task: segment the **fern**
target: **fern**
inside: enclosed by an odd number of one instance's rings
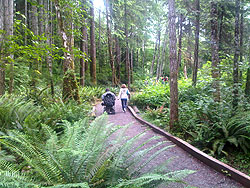
[[[9,186],[11,179],[17,188],[23,182],[31,186],[48,187],[103,187],[116,186],[121,178],[135,178],[141,176],[141,170],[161,152],[172,146],[166,146],[156,152],[145,160],[142,160],[142,157],[149,154],[154,148],[162,146],[166,142],[159,142],[155,145],[148,147],[145,145],[150,141],[157,140],[161,137],[153,137],[138,145],[136,145],[145,134],[144,132],[137,135],[131,138],[125,136],[127,128],[131,125],[121,127],[108,124],[107,119],[107,114],[96,118],[90,125],[88,119],[84,119],[74,123],[63,121],[64,130],[59,134],[57,133],[47,125],[41,124],[40,134],[35,136],[22,133],[16,130],[10,131],[8,135],[1,136],[0,141],[3,145],[24,159],[26,165],[20,169],[15,169],[15,165],[11,165],[4,160],[0,165],[0,172],[5,177],[2,185]],[[178,176],[171,174],[165,174],[161,179],[165,181],[179,181]],[[149,177],[145,177],[150,185],[151,182],[158,182],[156,175],[151,181]],[[186,171],[188,175],[192,171]],[[153,168],[152,173],[156,170]],[[180,175],[181,173],[175,172]]]

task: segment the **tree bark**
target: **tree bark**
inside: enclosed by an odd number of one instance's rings
[[[159,28],[158,35],[158,47],[157,62],[157,68],[156,72],[157,76],[157,80],[159,80],[160,74],[160,57],[161,47],[160,49],[161,45],[161,31]]]
[[[0,96],[4,94],[5,92],[5,62],[3,60],[3,49],[1,45],[0,47]],[[0,30],[4,30],[4,1],[6,0],[0,0]],[[3,43],[4,41],[4,36],[1,32],[0,34],[0,43]]]
[[[56,14],[58,22],[59,28],[59,32],[62,39],[62,44],[64,49],[65,47],[64,57],[63,72],[64,70],[63,89],[63,100],[66,101],[71,98],[72,98],[79,103],[80,101],[79,91],[74,71],[75,67],[74,66],[74,62],[71,52],[72,54],[73,41],[72,36],[68,36],[65,30],[63,18],[61,14],[61,8],[59,4],[59,0],[55,0],[55,4]]]
[[[90,67],[90,72],[92,84],[95,85],[97,84],[96,75],[96,51],[95,34],[95,28],[94,13],[93,0],[89,1],[91,2],[90,13],[91,18],[90,19],[90,58],[91,62]]]
[[[116,66],[117,80],[117,84],[120,83],[120,72],[121,56],[121,52],[120,47],[119,40],[117,36],[115,36],[115,54]],[[115,31],[117,28],[117,26],[115,26]]]
[[[239,43],[240,47],[240,52],[239,57],[240,65],[244,64],[243,63],[243,46],[244,30],[244,12],[243,8],[242,8],[240,16],[240,45]],[[239,80],[242,81],[242,71],[240,68]],[[242,1],[243,3],[243,0]]]
[[[107,35],[108,41],[108,49],[109,53],[110,63],[112,74],[112,84],[114,87],[117,83],[116,78],[116,71],[114,62],[114,58],[112,48],[111,29],[110,25],[109,16],[111,16],[110,14],[109,7],[110,9],[109,5],[110,7],[109,2],[109,0],[106,0],[106,13],[107,29],[107,33],[108,37]]]
[[[179,19],[179,31],[180,29],[179,35],[178,50],[178,60],[177,60],[180,67],[181,67],[181,57],[182,53],[181,55],[182,51],[182,43],[183,29],[183,23],[185,19],[183,16],[183,14],[180,14]]]
[[[177,51],[176,46],[176,25],[175,21],[176,17],[175,8],[175,0],[169,0],[169,26],[168,24],[169,32],[169,47],[170,71],[170,120],[169,125],[171,129],[178,125],[178,84],[177,80],[178,76],[178,64],[176,55]]]
[[[220,100],[220,85],[219,81],[220,77],[219,60],[219,55],[218,53],[219,49],[218,42],[219,44],[218,33],[218,23],[217,18],[218,16],[217,3],[213,2],[211,2],[211,41],[212,59],[212,68],[213,88],[215,91],[213,92],[214,100],[214,101],[219,102]]]
[[[156,58],[156,56],[158,49],[158,34],[157,37],[155,44],[155,48],[154,51],[153,58],[150,70],[150,73],[153,77],[154,71],[154,66]]]
[[[125,21],[125,31],[126,47],[126,55],[125,59],[126,63],[126,69],[128,84],[128,88],[130,88],[130,82],[131,84],[130,75],[130,69],[129,54],[128,38],[128,26],[127,13],[128,15],[127,10],[127,0],[124,0],[124,4],[125,3],[124,7],[125,11],[124,9],[125,15],[124,17]]]
[[[195,43],[194,58],[194,62],[193,75],[192,82],[193,80],[193,85],[196,86],[197,80],[198,65],[199,45],[199,38],[200,22],[200,0],[196,0],[196,15],[195,28],[196,26],[195,35]]]
[[[51,6],[50,5],[49,0],[44,0],[45,7],[44,7],[47,14],[45,14],[45,29],[46,43],[51,49],[52,39],[52,33],[50,33],[52,25],[52,21],[51,18],[52,18],[48,12],[51,12],[51,15],[53,11]],[[53,73],[52,56],[51,57],[52,53],[49,49],[47,52],[46,60],[49,73],[49,84],[51,89],[51,93],[52,97],[53,97],[55,93],[54,90]],[[49,21],[50,19],[50,23]]]
[[[235,49],[234,58],[233,75],[233,80],[234,84],[233,89],[233,98],[232,104],[235,112],[236,108],[237,109],[239,97],[238,91],[239,77],[239,66],[238,61],[240,53],[239,42],[239,18],[240,4],[240,0],[235,0],[235,34],[234,45]]]
[[[80,43],[80,49],[82,53],[83,57],[80,58],[80,84],[81,86],[85,86],[85,79],[86,71],[85,73],[86,68],[85,66],[87,62],[86,61],[88,50],[87,45],[88,45],[87,42],[87,33],[86,18],[84,14],[83,16],[82,25],[81,29],[82,37]],[[84,7],[86,3],[86,1],[85,0],[82,1],[83,5]]]

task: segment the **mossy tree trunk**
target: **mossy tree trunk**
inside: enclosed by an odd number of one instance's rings
[[[79,91],[76,78],[75,75],[75,69],[73,57],[72,53],[73,43],[73,39],[72,28],[69,29],[72,30],[69,32],[70,34],[67,33],[65,29],[64,22],[61,12],[61,8],[59,2],[61,0],[55,0],[55,4],[56,14],[58,22],[59,28],[59,32],[62,39],[62,44],[64,49],[65,48],[64,54],[63,73],[64,71],[63,86],[63,93],[62,91],[63,100],[66,101],[71,98],[78,102],[79,104],[80,100]],[[68,25],[72,27],[72,23]]]

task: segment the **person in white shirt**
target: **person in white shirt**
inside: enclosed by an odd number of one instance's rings
[[[122,108],[123,112],[126,112],[127,104],[128,100],[130,96],[130,93],[128,89],[125,84],[122,84],[121,87],[118,97],[118,99],[121,99]]]

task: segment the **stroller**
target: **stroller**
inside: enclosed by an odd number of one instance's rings
[[[103,98],[103,103],[102,101],[101,105],[104,106],[104,112],[107,112],[107,114],[115,114],[115,108],[114,110],[115,100],[115,96],[110,93],[106,93],[108,94],[105,94]]]

